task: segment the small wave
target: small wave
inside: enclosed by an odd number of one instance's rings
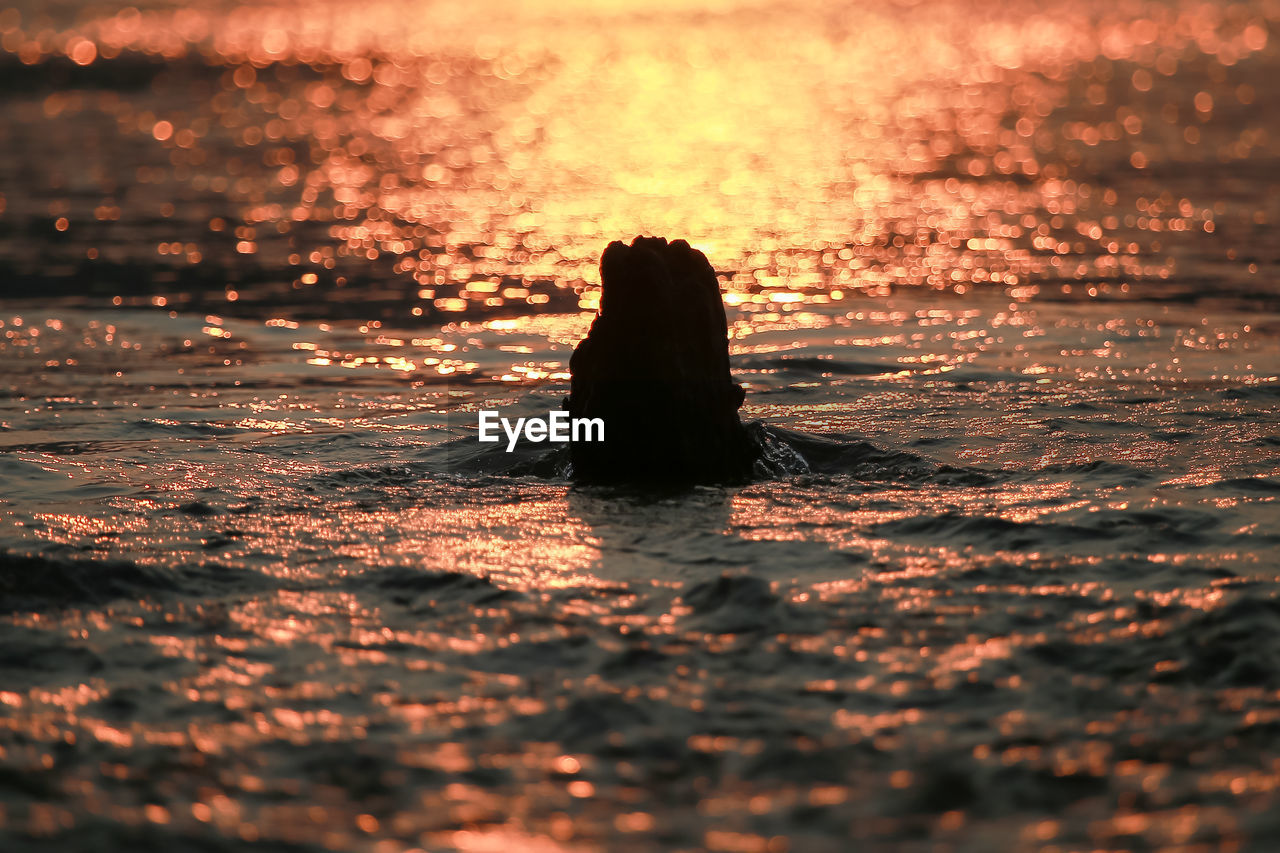
[[[141,599],[160,594],[198,595],[219,591],[232,586],[260,586],[263,581],[255,573],[214,565],[184,567],[180,569],[158,568],[122,560],[98,560],[52,555],[0,553],[0,611],[7,612],[86,605],[98,605],[114,599]]]
[[[32,673],[91,672],[100,670],[105,666],[101,656],[83,645],[67,643],[66,638],[46,630],[34,629],[19,625],[7,625],[3,632],[3,641],[0,645],[0,672],[26,671]]]
[[[766,448],[776,448],[775,453],[788,461],[775,476],[809,473],[824,475],[843,475],[860,479],[879,481],[887,480],[915,484],[930,482],[941,485],[976,486],[994,482],[995,478],[989,473],[982,470],[944,465],[908,451],[883,449],[853,434],[843,433],[814,434],[756,423],[747,426]]]
[[[464,602],[474,605],[524,597],[518,591],[497,586],[489,577],[464,572],[423,570],[407,567],[398,567],[352,577],[352,583],[361,587],[373,585],[389,593],[396,603],[416,611],[433,610],[441,604]]]
[[[1151,552],[1167,548],[1169,544],[1194,545],[1202,544],[1211,539],[1210,535],[1219,525],[1219,518],[1209,513],[1186,508],[1163,507],[1149,510],[1105,510],[1088,513],[1088,523],[1081,526],[1097,536],[1107,538],[1126,538],[1134,551]]]
[[[931,473],[937,467],[927,465],[922,457],[903,451],[884,451],[859,437],[848,434],[814,434],[759,424],[758,429],[763,435],[787,447],[805,461],[807,468],[820,473],[843,473],[852,474],[893,471],[914,470],[919,466],[927,467]]]
[[[1270,477],[1234,477],[1220,480],[1205,484],[1191,486],[1187,488],[1198,490],[1243,491],[1269,495],[1280,493],[1280,478]]]
[[[133,430],[157,432],[162,432],[169,437],[181,437],[202,438],[243,434],[251,431],[243,428],[228,426],[214,423],[198,422],[185,422],[173,423],[163,420],[144,418],[132,422],[130,426]]]
[[[889,538],[923,538],[942,542],[958,548],[982,545],[1005,550],[1022,550],[1052,543],[1062,544],[1090,537],[1089,530],[1066,525],[1012,521],[998,517],[966,515],[954,512],[947,512],[940,515],[919,515],[876,524],[872,529],[875,534]]]
[[[681,594],[680,601],[690,609],[687,623],[698,631],[716,634],[733,634],[759,632],[812,633],[820,630],[816,621],[806,618],[777,594],[767,580],[750,575],[722,574],[716,578],[694,584]]]
[[[53,605],[86,604],[100,603],[114,598],[139,596],[157,592],[174,592],[179,588],[169,572],[119,560],[105,561],[62,559],[39,556],[0,554],[0,591],[6,609],[13,610]]]
[[[1153,473],[1126,464],[1103,460],[1096,460],[1083,463],[1063,463],[1053,464],[1027,471],[1014,473],[1013,479],[1024,480],[1039,480],[1048,475],[1059,475],[1070,479],[1079,478],[1093,485],[1106,484],[1124,485],[1148,482],[1155,477]]]
[[[1229,400],[1271,402],[1280,399],[1280,383],[1268,383],[1266,384],[1252,384],[1226,389],[1220,392],[1221,398]]]
[[[1273,597],[1261,598],[1246,594],[1236,598],[1224,605],[1197,616],[1174,635],[1181,643],[1184,651],[1176,659],[1182,665],[1171,671],[1165,680],[1185,680],[1194,683],[1208,682],[1233,687],[1274,687],[1280,683],[1280,601]]]
[[[890,538],[920,538],[957,548],[984,546],[1002,550],[1038,550],[1055,547],[1070,549],[1076,546],[1089,550],[1095,549],[1099,541],[1122,542],[1125,548],[1137,553],[1151,553],[1168,547],[1169,543],[1200,545],[1210,540],[1219,523],[1212,515],[1195,510],[1176,508],[1163,508],[1159,510],[1087,511],[1074,515],[1075,522],[1016,521],[996,516],[969,515],[954,511],[933,515],[918,515],[877,524],[872,529],[876,534]]]
[[[419,462],[399,462],[349,468],[331,471],[302,478],[297,482],[297,488],[307,493],[334,491],[348,492],[352,490],[369,489],[375,491],[412,486],[430,478],[433,472],[432,466]]]
[[[885,364],[873,362],[861,362],[812,357],[785,356],[748,358],[735,362],[738,367],[745,370],[774,371],[807,376],[839,375],[852,376],[867,376],[899,371],[904,368],[899,364]]]
[[[94,440],[92,441],[63,441],[24,443],[0,447],[0,452],[10,453],[15,452],[30,452],[61,456],[69,456],[94,453],[109,454],[123,454],[137,450],[143,443],[136,441],[106,440]]]
[[[1166,608],[1167,628],[1160,634],[1092,643],[1056,640],[1030,648],[1029,653],[1042,663],[1119,680],[1141,677],[1162,683],[1200,686],[1274,688],[1280,681],[1280,600],[1243,593],[1208,612]]]

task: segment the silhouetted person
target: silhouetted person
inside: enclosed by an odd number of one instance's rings
[[[601,261],[602,294],[599,314],[571,357],[571,392],[566,404],[573,418],[603,418],[605,425],[604,442],[571,442],[570,450],[574,476],[580,480],[703,483],[741,481],[750,477],[761,448],[748,435],[737,414],[746,393],[730,377],[726,317],[715,273],[705,256],[682,240],[637,237],[630,246],[615,241],[606,248]]]

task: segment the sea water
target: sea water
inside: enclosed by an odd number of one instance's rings
[[[373,3],[19,4],[0,13],[0,847],[32,849],[569,850],[795,850],[1272,849],[1280,835],[1280,510],[1280,326],[1275,3],[659,3]],[[543,444],[479,442],[480,412],[530,419],[558,409],[568,389],[568,359],[598,307],[598,257],[606,242],[645,233],[687,238],[710,257],[725,293],[733,374],[748,390],[743,414],[787,463],[751,484],[664,490],[576,486]]]

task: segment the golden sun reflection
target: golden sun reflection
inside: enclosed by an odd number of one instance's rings
[[[225,69],[214,98],[180,108],[147,109],[126,99],[54,94],[43,106],[47,117],[99,111],[125,132],[143,133],[167,160],[164,180],[236,200],[240,224],[219,215],[201,219],[202,240],[160,240],[158,254],[180,265],[240,263],[239,255],[294,269],[293,290],[346,288],[362,263],[381,262],[404,286],[403,317],[595,307],[596,259],[604,241],[636,233],[684,234],[724,265],[734,292],[774,289],[774,298],[809,299],[911,284],[961,293],[991,284],[1033,294],[1042,281],[1095,296],[1127,291],[1133,281],[1166,282],[1176,268],[1160,249],[1213,231],[1226,211],[1197,198],[1145,193],[1138,172],[1199,154],[1190,142],[1172,140],[1152,122],[1183,126],[1186,111],[1169,99],[1160,118],[1142,112],[1192,49],[1229,69],[1268,49],[1267,23],[1245,8],[1219,16],[1211,6],[1143,4],[1137,18],[1096,17],[1087,7],[1024,16],[1020,3],[980,9],[952,1],[861,9],[821,2],[774,8],[741,3],[672,4],[640,15],[620,5],[486,2],[424,14],[402,0],[368,4],[316,3],[180,9],[131,7],[61,26],[51,17],[8,11],[2,48],[28,66],[61,55],[87,67],[137,55],[177,60],[194,56]],[[1214,111],[1253,102],[1255,86],[1228,82],[1223,72],[1194,97],[1186,135],[1210,133]],[[1271,143],[1251,128],[1221,155],[1241,159]],[[1112,187],[1096,187],[1074,174],[1084,164],[1127,174]],[[106,190],[95,219],[120,221],[119,199]],[[259,300],[258,286],[228,287],[227,302]],[[1132,93],[1113,92],[1121,74],[1131,77]],[[124,249],[92,246],[91,257]]]

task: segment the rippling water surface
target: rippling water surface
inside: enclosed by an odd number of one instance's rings
[[[5,849],[594,850],[1273,850],[1280,841],[1280,285],[1280,136],[1275,2],[880,3],[370,3],[26,3],[0,10],[0,846]],[[603,244],[643,232],[688,237],[722,276],[735,374],[749,389],[744,415],[804,457],[808,471],[742,486],[659,492],[574,486],[543,460],[543,447],[480,451],[476,411],[530,416],[558,406],[568,388],[568,358],[594,314]]]

